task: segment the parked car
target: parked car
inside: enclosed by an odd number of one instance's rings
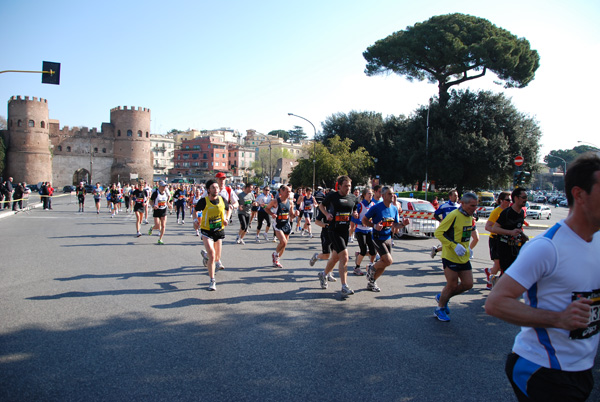
[[[39,189],[38,185],[34,184],[30,184],[25,187],[28,187],[31,191],[32,192],[39,193],[40,189]]]
[[[539,219],[543,218],[550,219],[551,215],[551,212],[550,207],[543,205],[531,205],[527,210],[527,217],[531,217],[534,219]]]
[[[76,187],[72,185],[68,185],[63,187],[63,193],[68,193],[72,192],[76,190]]]
[[[399,234],[403,235],[420,237],[423,236],[433,236],[435,231],[439,225],[438,221],[432,218],[431,219],[421,218],[414,218],[408,217],[410,224],[406,227],[402,228]],[[403,212],[420,212],[431,213],[435,212],[435,209],[429,201],[411,198],[398,198],[399,203],[400,201]]]
[[[84,185],[85,190],[87,194],[93,193],[95,186],[90,184],[85,184],[87,185]]]
[[[563,199],[559,201],[559,205],[564,207],[568,207],[568,201],[565,197],[565,199]]]
[[[547,200],[545,196],[541,195],[537,195],[534,199],[533,201],[537,203],[545,203]]]

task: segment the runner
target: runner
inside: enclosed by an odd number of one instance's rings
[[[440,222],[451,212],[459,207],[457,202],[458,196],[458,192],[454,189],[449,192],[449,201],[442,203],[439,207],[434,213],[434,218]],[[439,251],[442,251],[442,244],[437,246],[433,246],[430,252],[431,258],[434,258]]]
[[[167,183],[161,180],[159,183],[158,189],[155,190],[150,197],[150,203],[153,208],[154,226],[149,229],[148,235],[152,235],[153,230],[161,230],[157,244],[161,245],[165,244],[162,240],[165,232],[167,219],[167,209],[170,203],[171,193],[166,189]]]
[[[103,191],[101,186],[99,182],[97,182],[95,187],[93,191],[93,195],[97,212],[98,215],[100,212],[100,204]]]
[[[131,204],[131,195],[132,189],[128,182],[126,183],[123,189],[124,202],[125,202],[126,209],[126,213],[129,213],[130,208],[132,207]]]
[[[201,223],[202,211],[197,211],[193,207],[192,212],[193,223],[196,236],[199,236],[200,225]],[[205,195],[200,187],[197,187],[191,200],[191,205],[195,206],[201,198],[203,198]]]
[[[111,218],[114,218],[115,215],[118,214],[119,199],[119,190],[116,185],[117,184],[113,183],[110,190],[110,194],[111,214]]]
[[[233,211],[238,208],[238,198],[235,192],[231,187],[226,185],[226,181],[227,179],[226,174],[222,172],[218,172],[215,176],[219,185],[220,190],[219,194],[224,200],[228,202],[228,207],[229,209],[228,214],[229,224],[232,220]],[[219,248],[217,252],[216,269],[225,269],[225,268],[221,261],[221,249]]]
[[[473,285],[473,278],[470,260],[473,252],[469,247],[473,225],[473,215],[477,207],[477,196],[472,193],[465,193],[461,200],[461,206],[448,214],[442,221],[434,234],[442,242],[442,262],[447,283],[441,293],[437,294],[436,299],[438,303],[434,313],[438,320],[446,322],[450,321],[449,314],[448,301],[453,297],[471,289]]]
[[[145,209],[147,202],[147,198],[146,194],[140,187],[139,183],[135,183],[135,188],[132,193],[133,210],[135,214],[136,218],[136,237],[141,237],[142,235],[140,231]]]
[[[316,208],[316,213],[315,224],[322,228],[320,237],[321,241],[322,253],[315,253],[310,260],[309,263],[311,267],[319,260],[328,260],[330,256],[331,248],[331,243],[329,233],[329,223],[324,215],[319,208]],[[337,281],[332,272],[327,275],[327,281],[333,282]]]
[[[332,254],[324,271],[318,274],[322,289],[327,289],[328,285],[327,279],[328,275],[334,268],[336,263],[338,263],[339,276],[342,284],[341,296],[348,296],[355,293],[347,284],[347,274],[348,252],[347,248],[349,235],[350,218],[353,214],[357,217],[356,209],[357,201],[353,194],[350,193],[351,185],[351,179],[347,176],[340,176],[337,178],[338,190],[329,192],[319,208],[326,217],[329,223],[329,234],[331,242]]]
[[[208,290],[212,291],[216,291],[216,284],[215,275],[217,256],[221,254],[222,246],[222,242],[225,236],[224,228],[228,225],[230,209],[227,201],[222,198],[219,194],[220,187],[218,183],[213,180],[208,180],[205,185],[209,195],[200,199],[195,206],[195,210],[202,213],[202,216],[200,225],[203,243],[205,248],[201,253],[203,257],[203,262],[206,267],[207,265],[210,282]]]
[[[256,239],[257,243],[260,243],[260,238],[259,238],[263,223],[266,222],[266,226],[265,231],[263,234],[265,241],[269,242],[268,233],[271,226],[271,217],[269,213],[265,209],[267,205],[271,202],[272,198],[269,187],[265,186],[262,191],[262,193],[258,196],[256,201],[259,207],[258,214],[258,221],[257,226]]]
[[[144,192],[146,193],[146,198],[148,199],[150,196],[152,192],[152,190],[147,182],[144,183],[146,184],[142,187]],[[149,203],[147,202],[145,207],[144,214],[144,219],[143,223],[146,224],[148,224],[148,219],[147,221],[148,215]]]
[[[354,271],[354,275],[360,276],[364,275],[360,266],[363,259],[366,255],[368,250],[371,265],[374,262],[376,254],[375,244],[372,237],[373,228],[362,224],[362,219],[365,215],[375,203],[372,200],[373,193],[371,189],[365,188],[362,192],[362,199],[359,203],[357,209],[358,217],[356,220],[357,224],[356,225],[355,234],[358,241],[360,251],[355,252],[355,257],[356,261]]]
[[[301,236],[307,236],[313,239],[313,235],[311,225],[311,221],[313,217],[313,209],[316,205],[316,200],[312,193],[312,188],[306,188],[304,197],[302,196],[299,204],[303,212],[304,221],[304,225],[301,232]]]
[[[386,268],[393,263],[391,252],[392,249],[391,242],[392,233],[394,229],[400,229],[406,226],[410,223],[408,219],[404,219],[400,223],[398,208],[392,203],[393,197],[393,190],[386,186],[382,188],[382,202],[373,206],[366,212],[361,221],[364,226],[373,228],[373,238],[377,252],[380,256],[380,260],[374,264],[369,264],[367,271],[367,289],[376,292],[382,291],[377,285],[376,280],[382,275]]]
[[[78,204],[79,208],[78,212],[84,212],[84,206],[86,191],[83,182],[80,182],[77,188],[76,189],[76,193],[78,200]]]
[[[280,262],[280,258],[284,253],[289,237],[293,223],[294,216],[298,215],[298,211],[295,211],[293,202],[290,196],[290,190],[288,186],[282,185],[279,189],[279,196],[271,200],[271,202],[267,205],[266,210],[269,211],[272,217],[275,221],[274,232],[279,241],[275,251],[272,256],[273,260],[273,266],[279,268],[283,268]]]
[[[236,242],[238,244],[245,244],[243,239],[248,230],[250,223],[251,208],[256,204],[253,192],[253,185],[249,183],[244,185],[243,191],[239,195],[239,200],[238,217],[240,224],[240,228]]]
[[[568,216],[524,246],[516,260],[498,282],[486,300],[486,313],[521,327],[506,363],[505,371],[519,401],[585,401],[594,388],[593,368],[600,338],[600,276],[598,272],[598,260],[600,245],[600,157],[589,152],[579,157],[568,166],[565,178],[565,191],[569,208]]]
[[[295,193],[292,194],[293,196],[292,200],[298,213],[296,221],[296,232],[302,234],[301,230],[300,223],[304,215],[304,211],[301,207],[302,200],[304,196],[303,188],[299,187],[301,188],[296,189]],[[291,234],[295,233],[293,229],[293,218],[292,220],[292,230]]]
[[[361,222],[357,219],[355,219],[351,218],[350,224],[349,237],[349,242],[351,243],[355,241],[356,239],[355,234],[356,226]],[[353,194],[356,198],[358,200],[360,199],[361,193],[359,189],[360,188],[355,188],[353,192]]]
[[[177,189],[175,191],[173,197],[175,201],[176,214],[177,218],[177,223],[185,224],[185,213],[186,199],[187,193],[182,184],[179,184]],[[179,216],[181,212],[181,221]]]
[[[492,211],[489,216],[485,226],[486,231],[490,232],[489,241],[490,258],[493,262],[492,269],[484,268],[487,283],[485,288],[491,289],[496,281],[500,266],[498,251],[498,235],[492,232],[492,228],[502,211],[510,206],[510,193],[506,191],[499,193],[498,202],[499,206]]]

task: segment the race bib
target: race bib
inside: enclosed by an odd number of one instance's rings
[[[288,220],[289,218],[289,214],[287,213],[282,213],[278,215],[277,216],[277,220]]]
[[[305,206],[304,209],[306,211],[310,211],[312,210],[312,206]]]
[[[339,223],[343,224],[349,222],[350,220],[350,214],[349,212],[347,213],[337,213],[335,217],[335,222],[339,224]]]
[[[592,303],[587,328],[577,329],[570,332],[569,337],[571,339],[584,339],[589,338],[597,334],[600,330],[600,289],[589,292],[572,292],[572,301],[584,298],[592,301]]]
[[[394,220],[390,218],[386,218],[380,222],[384,228],[387,227],[391,227],[393,225],[394,221]]]
[[[223,229],[222,228],[222,219],[219,217],[214,217],[216,218],[209,219],[209,226],[210,230],[215,230],[215,231]]]
[[[157,207],[160,208],[165,208],[166,206],[166,201],[160,201],[157,203]]]

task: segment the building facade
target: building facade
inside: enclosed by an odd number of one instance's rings
[[[107,183],[118,182],[127,182],[138,179],[152,180],[153,174],[150,147],[150,109],[130,107],[117,107],[110,110],[110,123],[102,123],[101,130],[75,127],[59,127],[59,121],[49,119],[48,104],[46,99],[13,96],[8,102],[8,128],[5,133],[7,141],[7,160],[6,175],[12,176],[16,182],[38,183],[44,181],[50,181],[56,186],[75,184],[81,181]]]
[[[151,134],[150,136],[151,144],[151,148],[153,155],[153,172],[155,176],[162,176],[166,177],[174,166],[174,157],[175,143],[174,136],[170,134],[165,135]]]

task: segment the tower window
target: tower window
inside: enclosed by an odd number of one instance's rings
[[[94,153],[98,153],[98,149],[96,146],[94,149]]]
[[[19,127],[23,126],[22,125],[22,121],[20,120],[18,120],[17,125]]]
[[[102,151],[102,153],[106,153],[106,148],[103,148]]]
[[[137,136],[141,138],[142,136],[142,131],[140,130],[139,129],[137,134],[139,135]]]
[[[128,137],[132,137],[132,130],[127,130],[127,135]]]
[[[45,122],[43,121],[41,121],[40,126],[41,124],[41,128],[45,128]]]
[[[28,127],[35,127],[35,125],[34,120],[29,120],[28,123]]]
[[[71,152],[71,147],[69,146],[67,146],[66,150],[68,151],[66,152]]]
[[[150,133],[146,132],[146,138],[149,138],[149,134]]]
[[[120,137],[121,136],[121,132],[119,129],[117,135],[118,136]]]
[[[62,147],[60,144],[58,147],[58,151],[62,151]]]

